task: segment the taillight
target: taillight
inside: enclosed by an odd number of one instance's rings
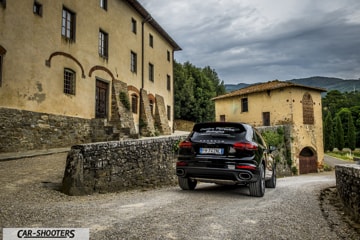
[[[192,143],[189,141],[182,141],[181,143],[180,141],[179,147],[182,148],[192,148]]]
[[[236,169],[243,169],[250,170],[254,170],[257,168],[255,166],[247,165],[236,165]]]
[[[186,162],[182,161],[178,161],[177,163],[176,161],[176,166],[180,166],[179,167],[183,166],[187,166],[189,164]]]
[[[250,142],[237,142],[233,144],[233,146],[235,149],[242,150],[249,150],[253,151],[258,149],[258,145],[254,143]]]

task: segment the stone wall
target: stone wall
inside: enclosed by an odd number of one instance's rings
[[[78,144],[99,141],[113,140],[118,139],[118,134],[115,134],[111,125],[110,127],[105,119],[87,119],[57,115],[5,108],[0,108],[0,152],[13,152],[39,149],[43,149],[67,147]]]
[[[346,164],[342,165],[336,165],[335,168],[336,178],[336,182],[338,193],[345,207],[345,211],[357,222],[360,223],[360,165],[356,164]]]
[[[77,145],[73,146],[68,154],[66,166],[63,179],[62,191],[69,195],[84,195],[91,194],[95,192],[102,193],[119,191],[137,188],[150,188],[176,184],[175,168],[177,147],[180,140],[185,138],[188,135],[173,136],[132,140],[117,141]]]

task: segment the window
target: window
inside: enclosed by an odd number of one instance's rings
[[[270,126],[270,112],[264,112],[262,113],[263,117],[263,126]]]
[[[303,112],[303,124],[314,124],[314,111],[313,106],[314,104],[311,96],[309,93],[305,93],[303,96],[302,102]]]
[[[153,100],[149,100],[150,109],[152,116],[154,112],[154,104]]]
[[[149,35],[149,43],[150,47],[153,47],[153,37],[150,33]]]
[[[169,51],[167,51],[167,61],[171,62],[170,61],[171,56]]]
[[[170,91],[171,89],[171,78],[168,74],[167,76],[167,90]]]
[[[0,45],[0,87],[2,86],[3,78],[3,67],[4,57],[6,53],[6,49],[4,48]]]
[[[33,13],[37,15],[42,16],[42,5],[40,3],[36,2],[34,2],[33,9]]]
[[[136,73],[137,71],[137,54],[131,51],[131,67],[130,65],[131,69],[131,72]]]
[[[136,20],[132,18],[132,23],[131,28],[132,26],[132,32],[136,34],[137,30],[137,24]]]
[[[107,10],[107,0],[100,0],[100,7],[105,10]]]
[[[69,69],[64,69],[64,93],[67,94],[75,95],[75,72],[73,70]]]
[[[131,99],[132,105],[131,103],[132,111],[133,113],[137,114],[137,112],[138,98],[134,93],[131,97]]]
[[[65,8],[63,8],[62,13],[62,36],[69,40],[75,41],[75,14],[69,10]]]
[[[168,104],[167,106],[167,116],[168,120],[171,120],[171,108]]]
[[[3,59],[3,55],[0,54],[0,88],[2,85],[2,71]]]
[[[220,122],[225,122],[226,120],[226,119],[225,115],[220,115]]]
[[[0,0],[0,6],[1,4],[3,8],[6,8],[6,0]]]
[[[153,82],[154,82],[154,65],[150,63],[149,64],[149,80]]]
[[[105,32],[101,30],[99,32],[99,55],[104,58],[108,58],[108,34]]]
[[[242,98],[241,101],[241,112],[248,112],[248,98]]]

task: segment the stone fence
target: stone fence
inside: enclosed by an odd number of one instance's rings
[[[360,223],[360,164],[344,164],[342,165],[336,165],[335,168],[336,178],[336,182],[338,193],[345,207],[345,211],[357,222]]]
[[[138,188],[150,188],[177,184],[177,178],[175,172],[176,158],[178,143],[187,137],[188,133],[183,134],[134,140],[113,141],[74,145],[68,153],[62,186],[62,190],[65,194],[72,195],[88,195],[96,192],[101,193],[112,192]],[[286,143],[288,138],[288,134],[282,134],[283,141],[275,156],[277,164],[277,173],[278,177],[291,175],[286,154],[288,148]],[[270,127],[261,129],[261,131],[278,131],[278,128],[284,129],[280,126],[278,127]]]
[[[100,193],[113,192],[137,188],[150,188],[170,185],[174,185],[176,182],[175,168],[178,143],[188,135],[170,136],[135,140],[113,141],[76,145],[72,147],[68,154],[65,169],[62,186],[62,192],[69,195],[87,195],[96,192]]]

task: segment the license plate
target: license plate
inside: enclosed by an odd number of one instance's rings
[[[228,167],[227,165],[228,169],[235,169],[235,165],[228,165]]]
[[[200,154],[211,154],[222,155],[224,153],[224,149],[222,148],[200,148]]]

